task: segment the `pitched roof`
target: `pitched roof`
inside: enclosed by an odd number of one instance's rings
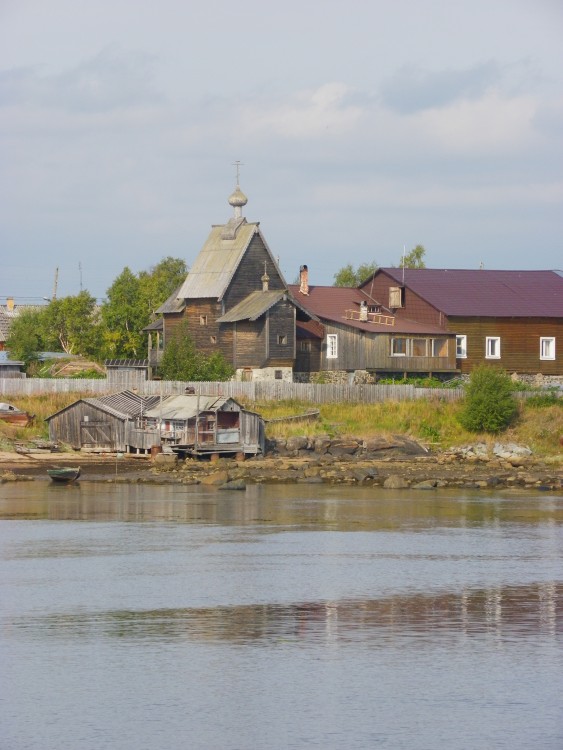
[[[330,321],[344,324],[352,328],[375,333],[425,333],[430,334],[439,333],[443,334],[444,330],[438,326],[394,317],[394,325],[371,322],[364,322],[346,317],[346,310],[359,310],[361,301],[374,302],[369,296],[360,289],[349,287],[315,286],[309,286],[309,295],[304,295],[299,292],[299,285],[289,285],[290,290],[306,310],[321,320]],[[386,315],[386,310],[382,307],[382,313]]]
[[[448,316],[509,317],[563,317],[563,276],[558,271],[525,271],[442,269],[404,269],[404,285]],[[401,285],[403,280],[403,268],[381,268],[375,274],[385,273]]]
[[[46,422],[77,404],[82,402],[90,405],[123,421],[128,419],[132,419],[145,413],[161,400],[159,396],[140,396],[130,391],[123,391],[121,392],[100,397],[84,398],[80,399],[52,414],[46,418]]]
[[[185,280],[176,295],[179,300],[199,298],[214,298],[221,300],[253,237],[259,234],[270,257],[273,264],[277,265],[259,229],[259,222],[249,223],[241,219],[236,225],[229,224],[213,226],[207,239],[190,270]]]

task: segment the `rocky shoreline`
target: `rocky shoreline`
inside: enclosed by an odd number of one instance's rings
[[[563,464],[560,453],[551,458],[537,459],[526,446],[496,443],[489,446],[482,443],[433,453],[417,443],[402,436],[391,436],[364,440],[353,438],[299,437],[269,442],[267,455],[241,461],[225,458],[212,461],[187,459],[179,462],[175,454],[160,453],[152,459],[146,456],[87,455],[80,453],[62,453],[22,458],[13,454],[0,454],[0,482],[19,481],[27,479],[47,479],[46,468],[52,465],[82,465],[82,479],[95,481],[173,483],[231,490],[244,489],[247,484],[297,483],[379,487],[391,489],[409,489],[430,490],[448,487],[485,490],[522,489],[563,493]]]

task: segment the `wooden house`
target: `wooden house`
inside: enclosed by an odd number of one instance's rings
[[[23,370],[25,364],[23,361],[11,360],[9,357],[9,353],[5,351],[0,351],[0,379],[7,378],[25,378],[26,374]]]
[[[97,398],[82,398],[48,417],[49,433],[50,440],[67,444],[76,450],[86,450],[98,452],[135,452],[148,451],[154,445],[160,445],[159,435],[145,431],[145,412],[160,400],[158,396],[143,397],[129,391],[122,392]]]
[[[234,209],[234,216],[225,224],[214,226],[182,285],[157,311],[162,317],[162,326],[156,322],[146,329],[149,334],[149,361],[154,370],[170,338],[185,329],[193,340],[198,351],[209,355],[219,351],[236,371],[238,380],[281,379],[291,381],[296,354],[296,321],[310,321],[310,315],[292,296],[257,222],[248,222],[241,214],[247,200],[238,185],[228,201]],[[157,344],[153,345],[154,334]]]
[[[477,365],[484,364],[501,368],[511,373],[557,376],[563,375],[563,274],[557,271],[527,271],[381,268],[360,287],[360,291],[374,297],[388,307],[397,321],[414,320],[421,324],[435,326],[456,336],[456,350],[457,366],[462,373],[468,373]]]
[[[245,409],[233,398],[204,395],[176,395],[165,398],[146,412],[146,427],[150,430],[156,430],[160,438],[161,445],[170,447],[176,452],[184,455],[203,456],[236,455],[241,457],[263,453],[265,445],[265,429],[263,419],[257,414]]]
[[[433,322],[421,322],[396,317],[391,310],[381,304],[369,290],[353,288],[310,285],[303,277],[302,267],[300,284],[290,286],[290,291],[315,319],[298,325],[297,357],[295,369],[301,379],[306,379],[305,373],[330,373],[335,378],[356,382],[366,375],[375,380],[383,377],[432,376],[447,377],[457,374],[455,335]]]

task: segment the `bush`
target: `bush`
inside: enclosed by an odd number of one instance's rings
[[[497,433],[507,428],[516,416],[518,408],[513,392],[513,385],[511,380],[505,372],[486,366],[480,366],[473,371],[466,389],[465,403],[459,416],[459,421],[464,428],[472,432],[482,432]]]

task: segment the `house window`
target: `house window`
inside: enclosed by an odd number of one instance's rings
[[[437,357],[447,357],[448,347],[448,342],[446,338],[437,338],[432,340],[432,356]]]
[[[215,345],[216,343],[217,345],[217,336],[215,335],[211,335],[210,338],[210,343]]]
[[[501,342],[500,337],[486,337],[486,359],[500,359],[501,355]]]
[[[327,334],[327,355],[326,353],[327,358],[338,358],[338,341],[337,334]]]
[[[405,290],[401,287],[389,287],[389,308],[398,308],[403,307],[404,296],[403,295]]]
[[[201,327],[202,326],[206,326],[208,322],[208,318],[207,315],[200,315],[199,318]]]
[[[278,335],[277,340],[278,345],[286,345],[287,343],[287,336],[285,335]]]
[[[467,335],[456,335],[456,358],[467,358]]]
[[[555,360],[556,356],[555,345],[555,337],[540,337],[540,360]]]
[[[407,338],[391,338],[391,356],[406,356],[407,352]]]
[[[412,340],[412,356],[419,357],[423,357],[427,356],[427,339],[417,338]]]
[[[277,380],[282,380],[283,378],[283,374],[282,370],[275,370],[274,374],[274,378]]]
[[[300,351],[305,352],[311,352],[311,341],[309,340],[301,340],[299,343],[299,347]]]

